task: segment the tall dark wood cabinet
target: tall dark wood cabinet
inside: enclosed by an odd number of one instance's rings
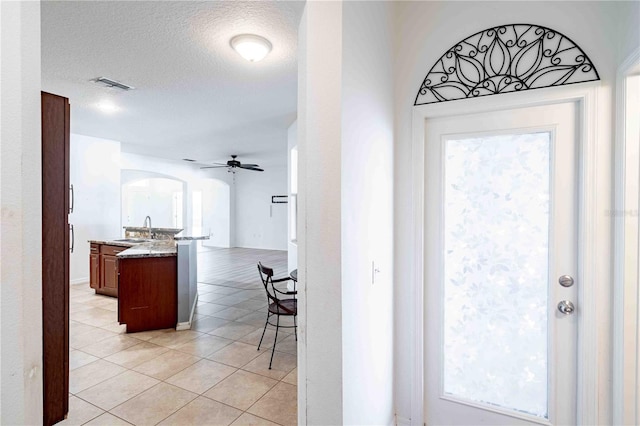
[[[69,377],[69,275],[70,229],[68,220],[70,195],[69,167],[70,127],[70,105],[67,98],[43,92],[41,97],[42,143],[42,294],[44,410],[43,425],[52,425],[64,419],[68,413]]]

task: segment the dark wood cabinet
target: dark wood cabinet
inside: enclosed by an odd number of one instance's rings
[[[175,328],[177,321],[177,256],[167,257],[127,258],[119,258],[119,272],[120,272],[118,313],[119,323],[127,325],[127,332],[136,332],[156,329]]]
[[[91,248],[89,260],[90,268],[90,287],[96,290],[96,293],[116,297],[118,297],[119,285],[119,280],[118,261],[117,254],[127,249],[129,247],[115,246],[105,244],[91,243]]]
[[[102,255],[101,262],[102,281],[100,289],[103,294],[107,294],[115,296],[119,295],[118,294],[118,260],[116,256],[110,255]]]
[[[67,98],[43,92],[41,97],[42,153],[42,328],[43,350],[43,424],[52,425],[64,419],[68,413],[69,381],[69,269],[70,229],[68,220],[69,206],[69,191],[70,105]]]
[[[130,247],[110,245],[92,241],[89,260],[90,266],[90,286],[99,294],[118,297],[118,322],[127,325],[127,332],[134,332],[175,327],[177,322],[177,256],[129,258],[118,258],[117,255]]]
[[[90,287],[94,289],[99,288],[100,276],[99,277],[100,265],[100,259],[97,245],[91,244],[90,261]]]

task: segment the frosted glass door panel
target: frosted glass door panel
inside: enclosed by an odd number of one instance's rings
[[[443,267],[443,391],[444,397],[480,403],[548,419],[548,310],[551,134],[546,132],[444,140]]]

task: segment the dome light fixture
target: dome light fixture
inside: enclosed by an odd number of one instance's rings
[[[237,53],[245,59],[251,62],[257,62],[263,59],[272,49],[272,44],[266,38],[252,34],[242,34],[233,37],[230,41],[230,44]]]

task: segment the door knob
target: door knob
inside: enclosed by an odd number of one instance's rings
[[[566,315],[570,315],[574,313],[575,309],[574,304],[570,301],[564,300],[558,303],[558,310],[562,313]]]

